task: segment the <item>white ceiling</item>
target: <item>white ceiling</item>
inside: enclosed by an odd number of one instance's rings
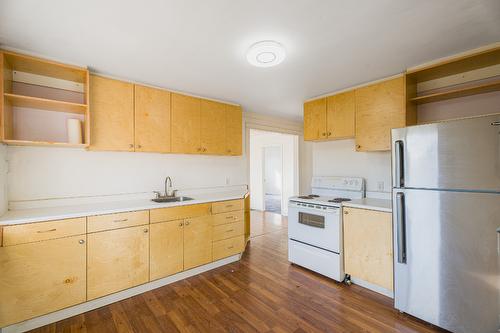
[[[88,0],[84,1],[52,0],[0,0],[0,43],[5,47],[18,49],[66,62],[89,66],[92,71],[202,96],[230,101],[241,104],[245,110],[300,119],[302,115],[302,103],[305,99],[401,72],[408,67],[500,40],[500,0],[253,0]],[[253,42],[268,39],[277,40],[287,48],[287,59],[275,68],[255,68],[246,63],[245,52]]]

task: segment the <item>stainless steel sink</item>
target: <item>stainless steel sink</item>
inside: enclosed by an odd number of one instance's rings
[[[193,198],[184,196],[181,196],[177,197],[162,197],[151,199],[152,201],[160,203],[165,202],[179,202],[193,200]]]

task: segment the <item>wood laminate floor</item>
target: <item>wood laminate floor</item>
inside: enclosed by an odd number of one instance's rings
[[[241,261],[172,284],[32,331],[37,332],[196,332],[403,332],[441,332],[438,329],[395,310],[391,299],[354,285],[348,286],[338,283],[307,270],[291,264],[287,261],[287,237],[286,220],[277,215],[252,211],[252,238]]]

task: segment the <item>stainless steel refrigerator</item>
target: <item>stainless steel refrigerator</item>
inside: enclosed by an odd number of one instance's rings
[[[392,130],[393,215],[394,227],[394,241],[395,307],[401,311],[407,313],[453,332],[482,333],[499,332],[500,326],[500,158],[500,114],[446,122],[415,126]]]

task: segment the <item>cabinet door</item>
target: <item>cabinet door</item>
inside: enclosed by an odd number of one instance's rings
[[[355,90],[356,112],[356,151],[379,151],[390,150],[391,138],[391,129],[406,126],[405,87],[403,76],[397,78],[375,84]]]
[[[226,105],[226,154],[236,156],[242,155],[242,112],[241,107],[237,106],[230,105]]]
[[[90,112],[91,116],[90,149],[95,150],[130,151],[134,151],[134,89],[132,84],[102,77],[90,75]]]
[[[172,93],[172,105],[171,109],[172,115],[172,152],[179,153],[201,153],[200,128],[201,124],[200,113],[201,104],[200,99],[188,96]]]
[[[150,240],[150,280],[154,280],[183,271],[183,220],[177,220],[179,221],[174,221],[158,223],[150,226],[151,231]]]
[[[212,261],[212,216],[202,216],[204,217],[193,218],[185,220],[184,233],[184,270],[188,269],[208,263]]]
[[[203,154],[215,154],[220,155],[224,154],[226,149],[225,145],[226,133],[226,108],[224,104],[207,100],[201,100],[201,149]]]
[[[87,257],[88,261],[87,282],[87,297],[89,300],[93,299],[148,282],[149,278],[149,226],[140,226],[95,233],[88,235],[88,252]]]
[[[344,242],[344,266],[345,273],[365,281],[382,287],[389,290],[393,290],[393,263],[392,228],[392,217],[391,213],[352,208],[344,208],[343,222]]]
[[[351,91],[328,97],[327,102],[327,135],[329,139],[338,139],[354,137],[355,133],[355,95],[354,91]]]
[[[86,252],[85,235],[5,247],[0,247],[0,327],[2,327],[64,308],[86,301]]]
[[[170,101],[171,95],[168,91],[135,85],[135,150],[145,152],[161,152],[163,153],[170,152],[171,145],[170,120]]]
[[[326,123],[327,120],[326,115],[326,98],[322,98],[320,99],[304,103],[304,140],[314,140],[325,139],[327,138]]]

